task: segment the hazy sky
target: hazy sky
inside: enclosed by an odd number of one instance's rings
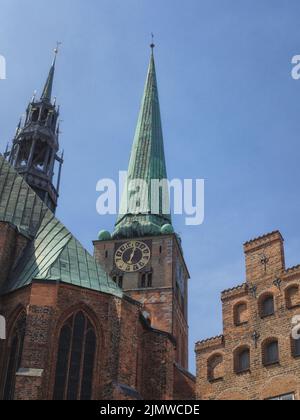
[[[200,227],[185,227],[183,217],[175,217],[175,228],[182,236],[186,259],[191,272],[189,309],[191,369],[194,369],[194,344],[196,340],[220,334],[222,330],[220,291],[244,282],[245,276],[242,244],[247,240],[279,228],[286,239],[287,266],[300,263],[300,226],[299,221],[300,83],[291,78],[291,58],[300,52],[300,0],[162,0],[0,0],[0,53],[7,59],[7,81],[0,81],[0,146],[3,150],[35,89],[41,90],[52,59],[52,50],[58,39],[63,45],[58,61],[55,85],[55,93],[62,108],[62,124],[61,147],[65,149],[66,162],[64,166],[58,216],[90,251],[100,229],[113,230],[114,217],[100,217],[96,212],[96,182],[101,178],[116,178],[120,169],[126,171],[148,64],[150,33],[156,34],[156,59],[169,178],[204,178],[206,182],[206,222]]]

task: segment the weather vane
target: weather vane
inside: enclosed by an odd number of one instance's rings
[[[56,48],[54,50],[55,55],[57,55],[59,51],[59,48],[62,44],[62,42],[57,41],[56,46]]]
[[[152,42],[150,46],[152,50],[155,48],[154,39],[154,35],[155,34],[151,33]]]

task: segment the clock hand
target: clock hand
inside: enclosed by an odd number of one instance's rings
[[[137,248],[135,246],[134,248],[131,255],[130,259],[128,263],[131,264],[132,264],[132,261],[135,254]]]

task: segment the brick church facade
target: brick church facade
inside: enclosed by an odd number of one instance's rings
[[[209,400],[300,400],[300,341],[299,337],[300,323],[300,267],[286,268],[285,264],[283,239],[280,233],[277,231],[246,243],[244,247],[246,262],[246,283],[222,293],[223,317],[224,331],[223,335],[196,343],[197,371],[196,395],[198,399]]]
[[[55,216],[58,199],[63,156],[59,152],[59,109],[52,100],[52,91],[56,62],[56,54],[41,99],[33,98],[27,109],[25,121],[20,122],[10,150],[0,157],[0,315],[6,319],[6,340],[0,340],[0,400],[135,400],[142,399],[157,400],[194,399],[195,377],[188,372],[188,339],[187,302],[189,274],[184,260],[180,237],[174,232],[170,215],[149,213],[138,209],[148,204],[149,197],[143,194],[144,202],[134,201],[133,207],[120,214],[113,234],[101,231],[95,243],[95,256],[91,256],[74,236]],[[152,45],[151,59],[129,169],[129,181],[137,177],[146,180],[166,178],[166,170],[154,58]],[[56,171],[57,183],[53,182]]]
[[[10,149],[0,156],[0,329],[6,320],[6,340],[0,330],[0,400],[192,400],[213,400],[300,399],[300,342],[292,333],[294,319],[300,312],[300,267],[287,269],[285,265],[283,239],[279,231],[245,243],[246,283],[222,293],[224,335],[196,343],[197,379],[188,370],[188,292],[189,272],[185,262],[181,238],[174,230],[171,216],[164,211],[166,197],[160,189],[157,198],[157,212],[151,213],[152,196],[146,188],[154,180],[166,180],[167,176],[154,54],[152,50],[147,78],[130,159],[127,184],[120,212],[113,232],[101,231],[94,243],[94,256],[90,255],[66,227],[54,216],[58,203],[63,156],[59,151],[59,109],[52,97],[57,51],[40,99],[33,97],[27,109],[25,121],[20,121]]]

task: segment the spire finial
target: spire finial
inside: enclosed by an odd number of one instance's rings
[[[54,55],[53,66],[56,62],[57,56],[59,52],[59,48],[62,44],[62,42],[57,41],[56,46],[54,50]]]
[[[34,90],[33,95],[31,101],[31,103],[34,103],[36,98],[37,92],[38,91]]]
[[[152,50],[152,53],[155,47],[154,40],[154,35],[155,34],[151,33],[152,42],[151,42],[150,46]]]
[[[43,91],[41,98],[41,100],[49,102],[51,102],[52,89],[53,85],[54,76],[55,70],[56,61],[59,50],[59,46],[61,45],[61,42],[57,42],[56,48],[54,50],[54,59],[44,88]]]

